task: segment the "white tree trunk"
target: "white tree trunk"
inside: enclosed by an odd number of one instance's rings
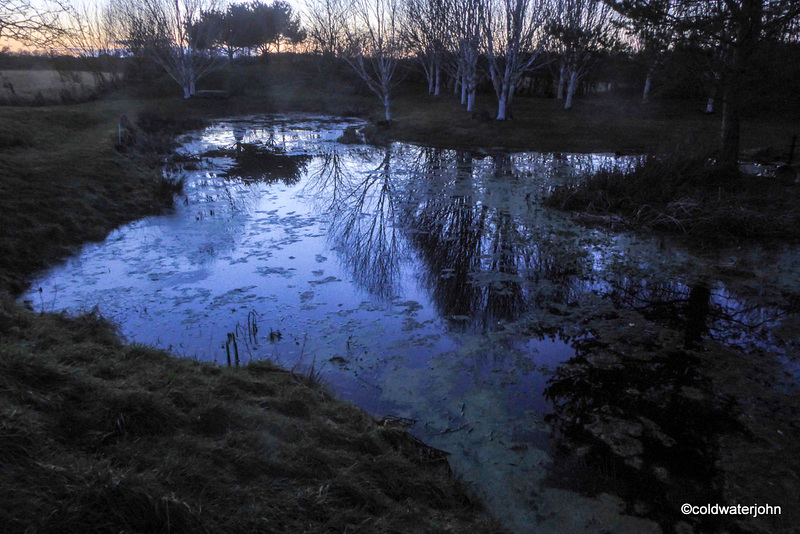
[[[715,100],[713,96],[710,96],[707,101],[706,111],[704,111],[708,114],[710,114],[714,113],[714,106]]]
[[[577,87],[578,75],[576,71],[572,70],[570,74],[569,84],[567,91],[567,95],[564,109],[567,110],[571,109],[574,95]]]
[[[462,74],[461,83],[461,105],[463,105],[467,104],[468,94],[468,90],[465,75]]]
[[[434,77],[431,71],[426,67],[425,72],[428,79],[428,95],[433,94],[434,90]]]
[[[642,103],[648,103],[651,89],[652,81],[652,72],[649,70],[646,78],[642,96]]]
[[[652,59],[648,66],[646,78],[644,87],[642,95],[642,103],[648,103],[650,99],[650,94],[652,87],[652,82],[655,72],[657,63],[657,59]]]
[[[190,99],[192,95],[191,90],[189,84],[185,84],[183,85],[184,99]]]
[[[564,89],[566,73],[566,68],[562,64],[559,70],[559,74],[557,94],[557,99],[562,100],[564,97]]]
[[[385,120],[387,121],[391,121],[392,119],[390,108],[390,101],[389,94],[385,93],[383,98],[384,102],[385,112]]]
[[[474,109],[475,99],[476,92],[474,88],[473,89],[469,91],[467,101],[467,111],[471,113]]]
[[[441,78],[441,66],[437,63],[435,69],[435,81],[434,96],[440,96]]]
[[[498,100],[498,109],[497,120],[506,120],[507,106],[508,100],[508,96],[506,91],[502,91],[500,96]]]

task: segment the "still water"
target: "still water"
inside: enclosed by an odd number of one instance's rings
[[[650,311],[667,328],[676,328],[684,336],[723,338],[728,344],[777,351],[789,373],[795,372],[787,343],[772,335],[786,313],[778,303],[753,303],[736,295],[724,282],[701,275],[703,262],[678,249],[664,250],[664,243],[578,226],[566,215],[542,206],[540,200],[552,187],[574,181],[598,166],[625,166],[632,160],[608,155],[552,154],[445,150],[394,143],[387,147],[340,144],[337,139],[355,120],[291,115],[224,120],[185,137],[179,152],[201,158],[195,170],[175,170],[186,178],[185,195],[177,198],[173,212],[127,225],[34,281],[27,299],[40,310],[86,311],[95,307],[119,325],[127,340],[154,345],[184,356],[221,364],[267,358],[287,368],[318,372],[333,391],[375,415],[414,419],[411,431],[430,444],[449,452],[452,469],[481,496],[490,512],[518,532],[659,532],[650,510],[601,487],[588,493],[563,473],[554,478],[554,421],[564,410],[563,365],[579,356],[579,347],[597,333],[579,325],[583,317],[606,317],[618,310]],[[795,253],[778,253],[775,265],[798,272]],[[683,326],[693,308],[706,326],[691,332]],[[615,320],[625,328],[637,329],[627,316]],[[691,308],[699,293],[703,304]]]

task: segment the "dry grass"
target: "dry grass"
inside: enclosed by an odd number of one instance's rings
[[[94,314],[73,319],[57,315],[36,315],[5,301],[0,312],[0,518],[6,532],[421,532],[499,532],[499,527],[484,517],[449,474],[441,457],[401,430],[375,422],[357,408],[335,400],[318,386],[309,387],[302,378],[263,362],[240,368],[222,368],[172,356],[142,345],[122,345],[113,334],[113,326]]]
[[[645,153],[667,147],[690,145],[697,149],[716,149],[719,138],[722,116],[702,114],[702,103],[689,101],[658,101],[645,105],[629,100],[601,97],[579,99],[572,110],[564,111],[562,101],[554,99],[517,97],[513,105],[514,120],[495,121],[496,103],[493,94],[478,95],[477,109],[486,111],[492,119],[482,120],[475,118],[449,94],[436,98],[428,96],[417,85],[399,88],[394,100],[395,119],[389,129],[383,133],[387,138],[450,148],[500,147],[509,149],[554,152],[575,152]],[[793,135],[798,134],[797,120],[788,111],[786,116],[744,120],[742,128],[742,150],[770,146],[783,148],[788,147]],[[376,120],[380,119],[380,114],[375,110],[371,116]]]
[[[18,105],[31,104],[39,105],[50,102],[55,103],[85,101],[98,93],[98,76],[86,71],[28,70],[2,70],[0,74],[0,105],[14,104]]]

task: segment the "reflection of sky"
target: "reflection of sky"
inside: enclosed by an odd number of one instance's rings
[[[82,253],[37,279],[26,297],[43,310],[86,310],[95,307],[119,324],[127,339],[168,348],[179,354],[224,363],[226,334],[235,332],[241,359],[269,358],[282,365],[307,369],[313,364],[335,391],[375,414],[390,414],[416,419],[415,433],[453,453],[452,464],[470,481],[483,484],[481,494],[494,496],[496,510],[524,501],[535,491],[559,504],[545,530],[557,531],[565,509],[582,506],[599,513],[606,505],[572,494],[550,494],[538,485],[544,478],[548,429],[542,418],[552,409],[541,394],[549,375],[575,352],[560,339],[531,334],[538,314],[547,315],[550,304],[575,305],[588,295],[610,291],[607,279],[623,265],[645,271],[665,260],[613,236],[575,226],[565,216],[542,207],[537,200],[555,185],[577,179],[578,173],[597,165],[619,164],[612,156],[519,154],[475,158],[461,153],[395,144],[389,149],[339,145],[335,140],[352,121],[298,116],[281,116],[264,119],[222,121],[198,134],[187,135],[182,150],[192,154],[234,145],[237,134],[245,142],[276,146],[290,155],[313,155],[299,184],[249,183],[224,175],[233,162],[224,158],[203,160],[200,170],[188,173],[185,199],[179,198],[172,214],[144,219],[113,232],[104,243],[86,245]],[[471,254],[465,280],[470,298],[466,319],[448,316],[446,296],[459,288],[449,283],[455,270],[447,253]],[[485,216],[485,227],[459,231],[453,221]],[[515,505],[512,522],[532,522],[529,509]],[[494,465],[514,461],[521,469],[492,471]],[[255,313],[258,332],[254,339],[246,326]],[[514,271],[492,271],[500,263]],[[509,444],[520,445],[509,460]],[[727,298],[722,287],[714,298]]]

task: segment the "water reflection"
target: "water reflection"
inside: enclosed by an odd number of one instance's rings
[[[733,401],[715,395],[708,379],[699,370],[701,366],[697,353],[665,348],[646,342],[628,342],[629,353],[623,354],[605,347],[613,338],[602,336],[603,342],[592,340],[579,342],[576,356],[563,364],[549,381],[544,393],[554,404],[554,413],[548,417],[557,447],[557,462],[547,478],[550,485],[593,493],[612,492],[638,504],[640,512],[672,526],[683,519],[678,509],[683,502],[716,502],[724,499],[717,469],[719,440],[722,435],[742,430],[735,417]],[[690,293],[689,314],[692,306],[705,307],[704,302],[694,303],[691,298],[708,301],[701,286]],[[703,520],[703,531],[711,528],[715,521],[711,518]]]
[[[376,165],[376,158],[353,152],[346,160],[335,147],[318,158],[317,166],[310,174],[303,190],[303,195],[315,198],[318,209],[327,215],[329,221],[328,238],[339,255],[343,263],[360,286],[379,299],[388,300],[397,295],[400,274],[401,240],[395,226],[397,197],[391,146],[383,149]]]
[[[248,182],[273,182],[280,181],[286,185],[292,185],[298,182],[303,174],[307,164],[313,157],[303,154],[286,154],[283,149],[268,142],[256,143],[245,143],[240,141],[244,136],[244,132],[240,131],[236,135],[236,141],[232,146],[215,149],[204,153],[200,157],[209,158],[228,158],[234,163],[227,168],[226,175],[232,179],[241,180]]]
[[[480,197],[492,195],[491,184],[476,183],[472,156],[465,151],[452,154],[452,167],[443,161],[442,150],[419,151],[421,156],[428,156],[417,179],[432,182],[418,189],[421,194],[405,202],[401,219],[411,244],[417,252],[424,268],[422,280],[429,291],[440,315],[446,318],[452,327],[463,327],[469,324],[480,330],[494,329],[501,321],[512,321],[525,311],[524,282],[519,273],[520,249],[521,242],[518,227],[509,211],[489,205]],[[514,173],[506,158],[492,158],[494,178]]]
[[[648,318],[684,332],[684,348],[701,349],[706,338],[747,349],[775,350],[778,344],[771,331],[783,320],[797,309],[790,304],[787,308],[768,307],[755,303],[748,303],[732,295],[721,283],[703,279],[688,284],[676,281],[639,280],[623,278],[609,282],[606,294],[616,305],[637,310]]]

